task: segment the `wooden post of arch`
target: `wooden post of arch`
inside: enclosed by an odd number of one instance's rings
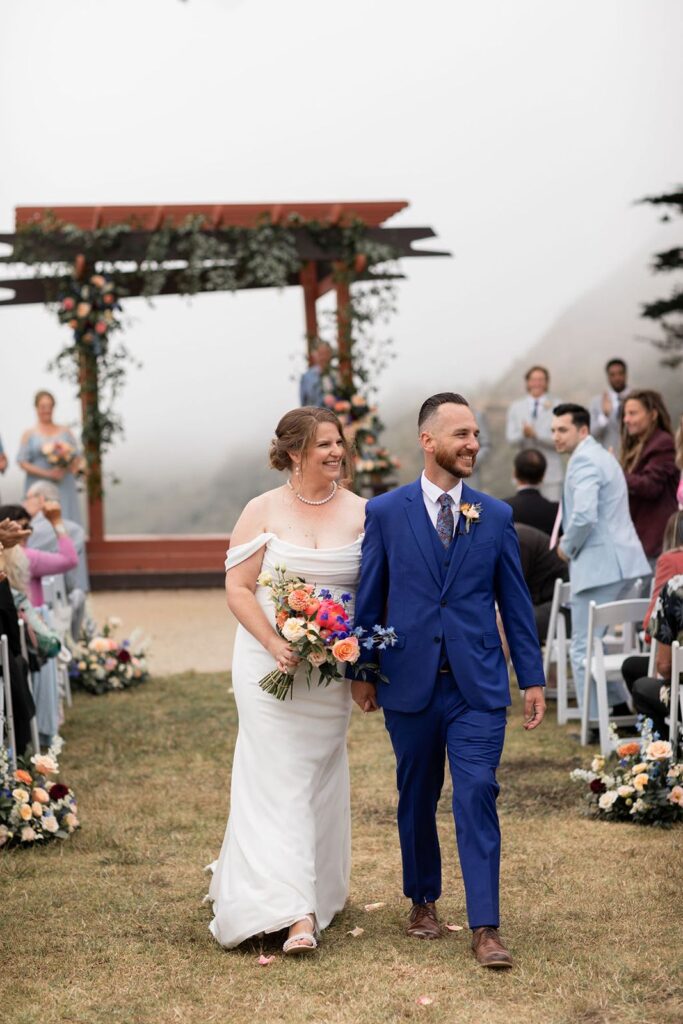
[[[367,268],[367,257],[363,254],[357,254],[352,267],[344,262],[335,262],[334,267],[334,275],[337,304],[337,341],[340,381],[344,389],[349,391],[353,391],[352,335],[351,297],[350,292],[351,282]]]
[[[308,261],[302,266],[299,276],[304,294],[304,301],[307,349],[309,364],[313,348],[318,338],[318,327],[316,305],[316,301],[318,297],[318,290],[317,269],[314,261]]]
[[[104,509],[101,453],[99,443],[90,439],[84,445],[87,467],[88,534],[91,542],[104,540]],[[79,356],[79,385],[83,424],[98,411],[98,384],[97,359],[94,352],[81,350]],[[91,270],[84,255],[79,253],[74,262],[74,274],[78,280],[82,280]]]

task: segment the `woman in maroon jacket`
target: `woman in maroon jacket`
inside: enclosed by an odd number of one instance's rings
[[[650,390],[631,391],[624,402],[622,418],[622,439],[621,462],[627,482],[631,517],[646,554],[653,566],[662,549],[663,536],[668,519],[677,508],[676,494],[679,477],[675,459],[675,448],[670,418],[660,394]]]

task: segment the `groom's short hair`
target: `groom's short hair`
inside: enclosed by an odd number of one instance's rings
[[[436,412],[441,405],[448,404],[452,404],[463,405],[469,407],[467,400],[460,394],[449,392],[435,394],[427,399],[423,404],[420,410],[418,418],[418,430],[420,430],[425,422]]]
[[[565,415],[569,415],[574,426],[578,428],[585,427],[590,428],[590,413],[586,408],[578,404],[572,403],[563,403],[554,407],[553,411],[553,415],[557,417]]]

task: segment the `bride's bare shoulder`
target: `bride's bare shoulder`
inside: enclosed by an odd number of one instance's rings
[[[239,517],[233,531],[233,535],[250,539],[260,533],[267,532],[270,518],[270,513],[274,506],[282,500],[282,487],[278,487],[256,496],[246,504]]]
[[[361,497],[351,490],[346,487],[343,487],[340,492],[344,501],[349,508],[353,508],[362,512],[363,512],[368,500]]]

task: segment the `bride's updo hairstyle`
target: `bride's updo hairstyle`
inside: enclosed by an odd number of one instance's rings
[[[352,462],[349,444],[346,440],[341,422],[334,412],[325,408],[306,406],[289,411],[282,417],[275,430],[275,436],[271,443],[269,455],[270,466],[279,471],[291,470],[293,466],[291,453],[300,453],[302,457],[302,466],[305,465],[307,450],[314,440],[319,423],[330,423],[337,429],[342,440],[344,451],[341,466],[341,476],[344,481],[352,479]]]

